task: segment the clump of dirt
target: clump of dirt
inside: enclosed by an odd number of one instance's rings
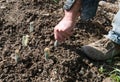
[[[74,30],[74,34],[70,38],[70,39],[65,41],[64,43],[60,43],[58,47],[54,47],[54,39],[53,30],[55,25],[60,21],[64,14],[62,8],[64,1],[62,0],[57,3],[56,3],[52,0],[1,0],[0,3],[0,55],[1,53],[0,60],[0,81],[3,82],[102,82],[107,76],[107,75],[99,73],[99,68],[102,64],[106,69],[110,69],[111,65],[110,63],[104,62],[94,61],[86,57],[84,53],[80,51],[81,46],[88,44],[97,40],[103,38],[103,35],[108,33],[108,32],[111,28],[111,23],[112,19],[113,18],[109,19],[109,13],[108,15],[104,14],[104,10],[99,7],[97,14],[94,20],[92,21],[86,22],[78,21]],[[20,58],[19,62],[15,62],[15,60],[11,58],[11,54],[15,54],[15,50],[19,51]],[[45,47],[49,47],[51,51],[50,55],[48,60],[45,60],[44,52],[44,48],[47,48]],[[22,43],[22,37],[25,35],[29,35],[29,41],[27,46],[23,46]],[[33,32],[29,31],[30,26],[30,22],[33,22]],[[115,63],[116,61],[117,63],[118,59],[113,59]],[[112,63],[112,66],[114,66],[114,63]]]

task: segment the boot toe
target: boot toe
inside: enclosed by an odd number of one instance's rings
[[[88,45],[84,46],[82,46],[81,49],[90,59],[97,60],[103,60],[107,59],[102,51],[101,51],[96,48],[92,47]]]

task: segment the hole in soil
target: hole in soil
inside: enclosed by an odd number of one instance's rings
[[[50,59],[52,59],[54,63],[52,64],[56,64],[57,62],[57,58],[53,56],[50,56]]]
[[[22,60],[23,62],[24,65],[25,63],[25,68],[29,68],[33,65],[32,60],[30,57],[28,57]]]

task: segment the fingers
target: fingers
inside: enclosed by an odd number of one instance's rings
[[[67,39],[72,35],[72,31],[69,30],[65,31],[60,30],[58,31],[59,30],[54,30],[54,35],[55,39],[61,42],[61,41],[65,41]]]
[[[67,39],[68,38],[72,35],[72,31],[60,31],[62,32],[62,36]]]

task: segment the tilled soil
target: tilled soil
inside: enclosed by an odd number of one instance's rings
[[[54,27],[62,18],[64,14],[63,11],[62,7],[65,1],[61,0],[55,4],[54,0],[0,0],[0,55],[1,53],[0,60],[0,82],[101,82],[109,76],[106,74],[101,74],[99,71],[100,66],[102,66],[109,71],[112,70],[112,67],[120,67],[120,65],[118,65],[120,58],[116,57],[112,59],[114,62],[109,63],[106,61],[94,61],[85,56],[85,54],[80,50],[82,46],[96,41],[104,37],[102,36],[106,34],[107,34],[110,29],[112,28],[111,23],[113,16],[112,16],[108,14],[112,12],[110,12],[106,13],[106,10],[100,7],[99,8],[96,16],[93,21],[85,22],[81,21],[78,19],[73,35],[67,40],[65,42],[61,43],[56,47],[54,47],[54,41],[55,43],[53,32]],[[23,46],[22,43],[22,37],[26,35],[29,35],[29,41],[27,46]],[[50,54],[48,59],[47,60],[45,59],[44,50],[47,46],[50,50]],[[16,54],[16,50],[19,55],[19,61],[16,62],[11,56],[15,54]],[[33,26],[34,28],[32,32],[29,31],[31,22],[33,22]]]

